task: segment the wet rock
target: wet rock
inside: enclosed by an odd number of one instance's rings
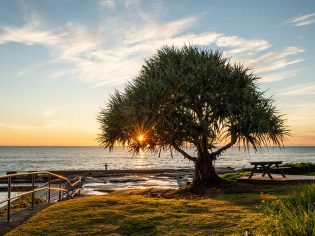
[[[121,183],[134,182],[147,181],[148,179],[144,177],[132,176],[130,177],[126,177],[114,178],[110,178],[106,180],[110,183]]]

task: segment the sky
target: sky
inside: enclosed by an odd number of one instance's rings
[[[261,90],[266,90],[266,96],[272,96],[279,111],[285,114],[291,134],[284,145],[315,145],[315,80],[314,76],[315,56],[315,0],[275,0],[271,1],[251,0],[220,0],[214,1],[176,0],[57,0],[30,0],[24,1],[0,0],[0,145],[81,146],[99,145],[96,140],[99,128],[96,118],[101,109],[115,89],[122,90],[125,84],[136,76],[145,60],[151,56],[163,45],[181,46],[185,44],[192,44],[204,49],[222,50],[225,56],[252,69],[252,72],[261,78],[258,82]]]

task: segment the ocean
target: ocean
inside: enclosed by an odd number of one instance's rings
[[[108,163],[108,169],[161,169],[166,168],[170,169],[187,168],[193,168],[193,163],[182,157],[180,153],[173,152],[173,159],[170,152],[162,152],[159,158],[157,154],[143,153],[135,155],[122,148],[117,148],[110,152],[99,147],[64,147],[20,146],[0,146],[0,175],[4,174],[8,171],[33,171],[66,170],[91,169],[104,169],[104,164]],[[244,148],[234,147],[228,150],[216,161],[215,165],[219,167],[225,167],[229,166],[233,168],[240,168],[249,167],[249,161],[276,160],[281,160],[285,163],[298,162],[315,162],[315,146],[310,146],[290,147],[280,148],[282,149],[271,147],[265,148],[260,152],[256,152],[252,149],[246,151]],[[186,149],[190,154],[194,155],[194,149]]]
[[[125,149],[120,148],[116,148],[111,152],[98,147],[44,147],[0,146],[0,175],[5,175],[7,171],[40,171],[63,170],[94,170],[104,169],[104,164],[107,163],[109,169],[170,169],[193,168],[193,163],[182,157],[179,153],[173,152],[173,159],[170,152],[162,152],[159,158],[157,154],[143,153],[133,155]],[[248,150],[241,148],[234,147],[226,151],[215,163],[216,167],[224,167],[241,168],[250,167],[249,161],[276,160],[281,160],[285,163],[304,162],[315,162],[315,147],[286,147],[281,149],[277,148],[265,148],[260,152],[256,152],[252,149]],[[167,177],[152,175],[145,175],[143,181],[134,181],[118,183],[112,183],[109,181],[95,178],[85,182],[83,188],[87,195],[100,194],[105,194],[100,192],[96,189],[110,187],[114,189],[129,188],[162,187],[165,188],[169,187],[173,188],[177,186],[176,177]],[[7,192],[0,192],[0,199],[5,199],[7,196]],[[187,149],[186,151],[193,155],[195,154],[193,149]],[[138,179],[137,173],[127,177]]]

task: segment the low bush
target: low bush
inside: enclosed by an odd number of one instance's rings
[[[315,163],[289,163],[281,165],[285,167],[289,167],[292,169],[289,171],[295,174],[302,174],[310,172],[315,172]]]
[[[33,199],[29,196],[23,196],[16,201],[12,203],[12,208],[24,208],[30,206],[31,206],[32,200]],[[35,206],[37,204],[46,203],[46,199],[39,197],[34,197],[34,202]]]

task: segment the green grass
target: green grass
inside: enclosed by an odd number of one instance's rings
[[[245,229],[249,229],[255,235],[314,235],[315,217],[314,209],[315,203],[315,185],[304,184],[289,186],[270,186],[263,189],[259,192],[239,193],[207,195],[192,195],[182,191],[164,192],[164,197],[156,197],[151,193],[159,193],[163,190],[129,190],[114,192],[106,196],[85,197],[57,203],[43,210],[27,221],[6,235],[19,235],[190,235],[244,235]]]
[[[236,172],[226,173],[219,176],[223,178],[223,179],[231,181],[244,176],[249,176],[250,172],[251,171],[238,171],[240,172]]]
[[[112,194],[114,195],[87,197],[61,202],[43,210],[25,223],[7,234],[8,236],[17,235],[239,235],[244,234],[245,229],[249,229],[257,235],[266,235],[273,230],[272,228],[260,209],[264,198],[264,194],[235,194],[230,195],[226,198],[221,197],[215,198],[182,199],[174,198],[160,198],[146,197],[141,195],[119,194]],[[237,202],[236,199],[242,199]]]
[[[287,197],[281,198],[269,204],[268,210],[271,215],[276,219],[276,235],[296,236],[294,235],[304,236],[315,235],[315,185],[313,184],[311,185],[305,185],[297,186]]]

